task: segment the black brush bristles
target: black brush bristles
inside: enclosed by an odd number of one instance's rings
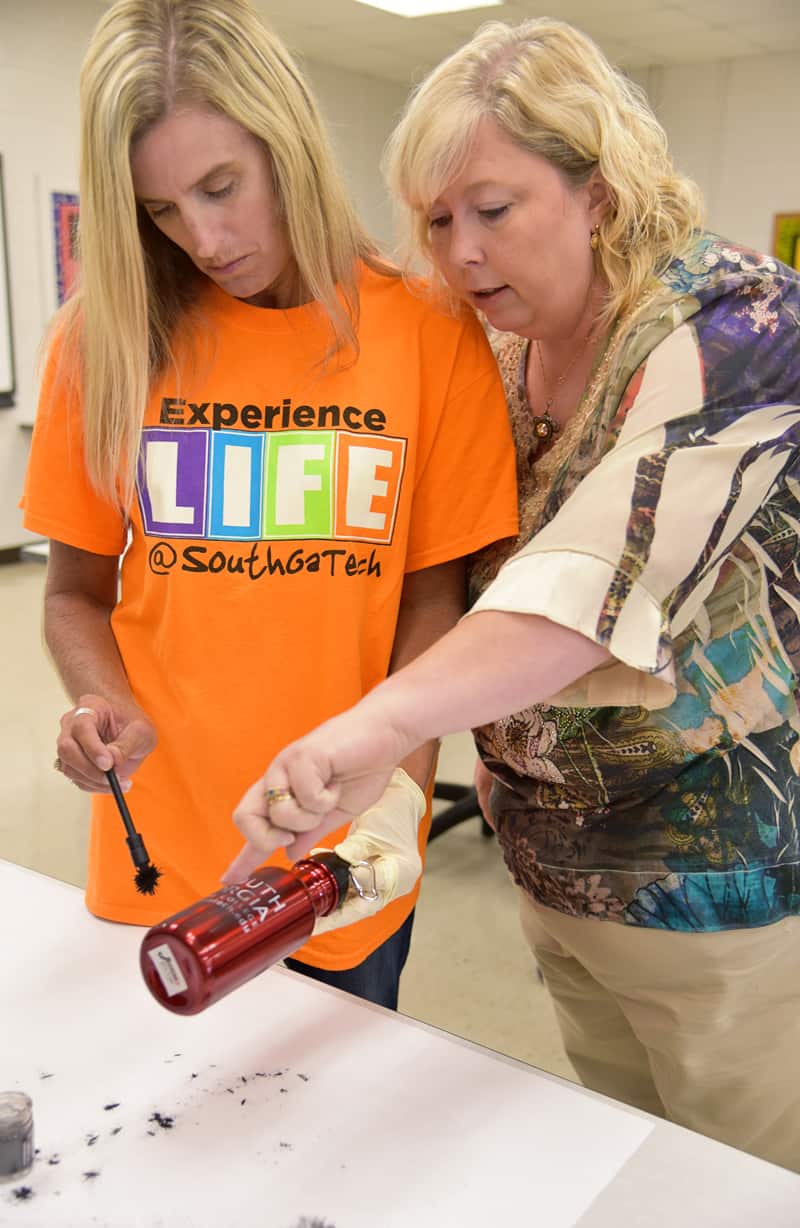
[[[105,773],[121,817],[126,829],[127,836],[126,840],[136,872],[134,880],[137,891],[142,894],[153,895],[162,872],[151,863],[141,835],[136,831],[115,771],[112,767]]]
[[[162,872],[148,861],[148,864],[137,868],[135,879],[135,885],[138,892],[142,894],[153,895],[156,889],[158,881],[161,876]]]

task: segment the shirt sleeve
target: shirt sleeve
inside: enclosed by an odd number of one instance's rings
[[[502,610],[541,615],[607,647],[615,660],[583,677],[550,701],[562,705],[592,706],[641,704],[651,708],[668,706],[677,695],[673,640],[699,617],[728,557],[792,464],[800,434],[800,411],[795,403],[741,403],[734,362],[727,388],[722,365],[716,364],[710,379],[693,326],[683,323],[655,348],[633,375],[623,400],[627,409],[617,441],[527,545],[508,560],[471,611]]]
[[[93,487],[85,467],[81,406],[76,382],[70,376],[59,345],[55,343],[51,348],[43,375],[29,458],[20,505],[23,510],[23,525],[31,532],[96,554],[119,555],[125,547],[126,527],[121,511]]]
[[[414,489],[406,568],[410,572],[468,555],[501,538],[517,536],[518,522],[515,454],[502,381],[488,341],[477,319],[471,316],[462,324],[440,406],[427,406],[428,423],[422,425],[420,454]]]

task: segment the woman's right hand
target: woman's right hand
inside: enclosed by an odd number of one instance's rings
[[[93,694],[80,695],[77,704],[61,717],[61,729],[56,746],[57,753],[56,768],[83,791],[102,793],[111,791],[104,772],[114,767],[123,790],[130,787],[132,776],[158,742],[154,725],[142,710],[134,706],[122,710],[116,709],[104,698]]]
[[[247,843],[222,875],[227,884],[243,880],[277,848],[290,848],[292,860],[300,858],[334,829],[353,822],[378,801],[388,784],[394,768],[424,741],[396,728],[381,699],[387,686],[382,684],[352,708],[332,718],[282,750],[259,779],[244,794],[232,816]]]

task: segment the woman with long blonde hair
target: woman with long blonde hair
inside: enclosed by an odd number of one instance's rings
[[[320,832],[353,802],[368,803],[397,759],[427,738],[472,726],[479,751],[478,790],[520,894],[523,929],[553,997],[569,1057],[585,1085],[795,1169],[800,1149],[798,1081],[800,948],[800,721],[797,698],[800,653],[797,488],[800,435],[800,279],[789,267],[702,230],[699,191],[672,166],[664,133],[639,89],[613,68],[592,41],[567,24],[541,19],[511,27],[493,22],[435,70],[413,96],[388,148],[388,178],[409,219],[412,243],[451,298],[479,310],[494,333],[517,445],[521,534],[479,553],[470,569],[471,611],[455,630],[343,715],[285,749],[242,800],[236,817],[249,842],[240,867],[293,832]],[[261,799],[264,786],[294,791],[272,820]]]
[[[45,606],[46,640],[74,705],[62,718],[55,766],[94,799],[86,903],[99,916],[148,926],[217,889],[239,840],[229,815],[246,782],[283,743],[344,708],[450,628],[464,607],[464,555],[516,530],[512,445],[497,369],[477,318],[453,320],[413,295],[363,232],[342,185],[316,104],[299,68],[245,0],[118,0],[98,22],[81,73],[81,288],[54,324],[24,495],[27,528],[51,539]],[[377,857],[379,900],[352,900],[301,951],[291,966],[391,1008],[406,957],[427,829],[426,800],[433,754],[430,744],[404,761],[379,804],[332,838],[345,858]],[[153,896],[137,893],[122,825],[109,795],[109,770],[117,774],[160,880]],[[400,826],[410,841],[403,862],[380,860],[385,833]]]

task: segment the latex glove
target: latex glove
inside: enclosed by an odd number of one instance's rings
[[[313,932],[314,936],[357,922],[376,913],[395,899],[409,893],[414,887],[422,871],[422,864],[418,847],[418,828],[427,806],[425,794],[403,769],[396,768],[380,800],[352,822],[346,838],[333,848],[341,858],[352,863],[373,859],[378,899],[365,900],[355,894],[329,915],[318,919]],[[368,875],[360,872],[362,882],[368,880]]]

